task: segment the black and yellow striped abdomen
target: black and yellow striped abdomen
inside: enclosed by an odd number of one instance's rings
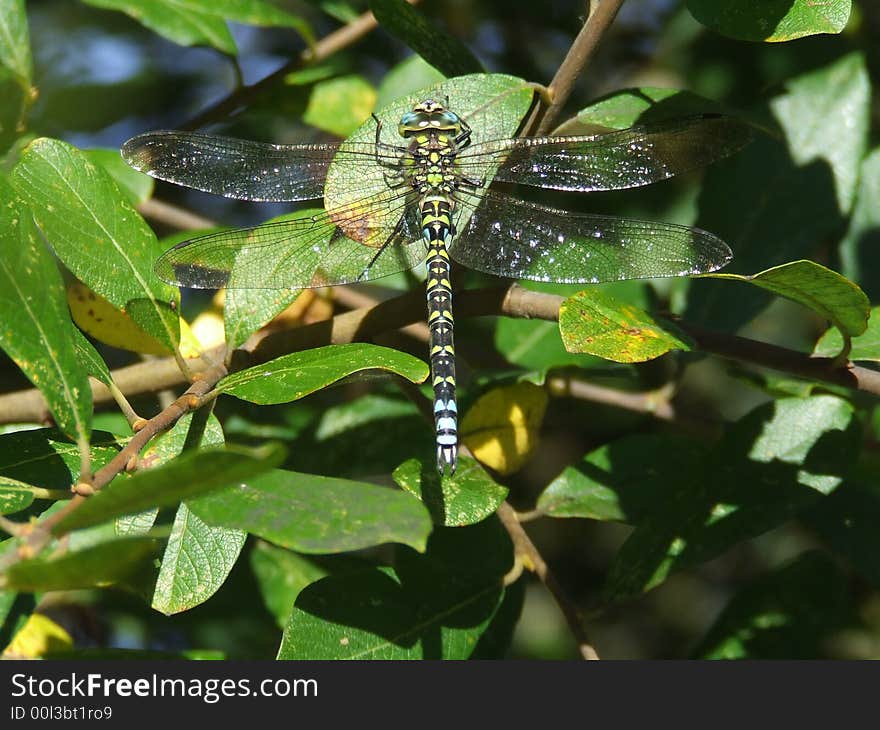
[[[428,322],[431,334],[430,353],[431,376],[434,393],[433,411],[435,420],[438,466],[443,471],[447,467],[454,472],[457,455],[457,406],[455,398],[455,375],[452,300],[448,246],[451,242],[453,233],[452,219],[452,206],[448,198],[438,195],[428,195],[421,200],[422,231],[428,246],[426,288],[427,292]]]

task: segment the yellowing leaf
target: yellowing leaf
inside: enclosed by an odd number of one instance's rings
[[[80,329],[101,342],[118,348],[143,354],[164,355],[171,354],[168,348],[161,342],[144,331],[124,312],[118,309],[110,302],[77,280],[72,280],[66,284],[67,301],[74,321]],[[199,342],[185,321],[180,318],[180,347],[184,357],[193,358],[199,355]]]
[[[502,474],[508,474],[516,471],[524,464],[536,447],[538,439],[538,431],[545,413],[548,397],[544,389],[530,383],[520,383],[493,389],[479,398],[467,412],[462,421],[462,440],[475,457],[481,462]]]
[[[3,652],[3,658],[10,659],[30,659],[42,657],[49,653],[73,649],[73,640],[66,630],[46,616],[38,613],[33,613]]]
[[[164,355],[170,354],[167,347],[138,327],[127,314],[118,309],[106,299],[93,291],[79,281],[70,281],[66,288],[68,305],[74,321],[80,329],[101,342],[118,348],[145,354]]]
[[[181,352],[184,357],[197,357],[200,350],[209,349],[225,342],[224,320],[221,311],[211,307],[200,313],[193,321],[191,327],[187,327],[181,321]],[[188,335],[192,336],[192,342],[188,341]]]

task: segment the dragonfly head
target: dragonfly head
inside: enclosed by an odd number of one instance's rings
[[[445,133],[452,137],[460,135],[462,125],[461,118],[455,113],[447,109],[439,102],[429,99],[416,105],[413,110],[404,114],[398,126],[398,131],[401,136],[407,138],[419,133],[423,133],[427,131],[436,131]]]

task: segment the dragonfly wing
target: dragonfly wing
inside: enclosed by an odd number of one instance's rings
[[[241,200],[277,202],[323,198],[324,183],[330,163],[337,155],[339,144],[301,145],[277,145],[189,132],[159,131],[139,135],[127,141],[121,149],[123,157],[132,167],[161,180],[207,192]],[[375,162],[376,157],[374,145],[351,145],[336,159],[355,158],[362,164],[364,160]]]
[[[503,159],[494,176],[496,180],[553,189],[585,192],[622,189],[647,185],[708,164],[733,153],[745,145],[752,136],[749,127],[736,119],[721,115],[701,115],[639,126],[599,135],[554,137],[520,138],[481,143],[462,152],[459,166],[468,175],[468,168],[485,166],[487,159],[497,155]]]
[[[460,230],[449,253],[455,260],[471,268],[503,277],[562,283],[594,283],[630,279],[672,277],[711,272],[724,266],[733,257],[730,249],[722,240],[703,230],[677,225],[596,215],[576,214],[523,201],[495,192],[489,192]]]
[[[169,283],[192,288],[309,288],[373,279],[413,267],[424,258],[425,250],[407,197],[399,191],[389,190],[355,205],[293,219],[263,224],[259,226],[218,232],[186,241],[169,250],[158,259],[154,268],[158,276]]]

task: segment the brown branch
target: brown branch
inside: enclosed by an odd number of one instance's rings
[[[650,414],[661,421],[676,421],[677,415],[671,403],[671,389],[665,386],[657,390],[645,392],[630,392],[598,385],[571,376],[553,376],[546,379],[546,387],[552,395],[558,397],[571,397],[611,406],[640,413]]]
[[[778,346],[734,335],[713,331],[677,319],[676,324],[694,339],[699,349],[708,353],[802,377],[880,396],[880,372],[856,365],[850,361],[838,366],[833,358],[816,357]]]
[[[143,426],[128,442],[113,459],[95,473],[90,483],[81,483],[74,486],[75,496],[61,509],[37,523],[24,525],[17,524],[15,530],[22,539],[17,551],[8,554],[0,565],[0,572],[6,569],[8,565],[21,559],[32,557],[48,544],[52,537],[60,537],[54,533],[55,527],[70,514],[76,511],[92,493],[101,489],[123,471],[131,469],[142,449],[157,435],[171,428],[178,420],[201,404],[200,398],[210,391],[227,372],[223,365],[217,365],[203,372],[182,395]]]
[[[598,660],[599,656],[588,639],[579,610],[561,586],[547,565],[537,548],[532,542],[520,523],[514,510],[507,502],[503,502],[496,512],[512,540],[517,558],[544,583],[560,608],[569,627],[578,644],[578,649],[583,659]]]
[[[356,42],[376,28],[378,24],[372,12],[366,12],[354,20],[329,34],[317,42],[313,47],[303,50],[301,54],[264,78],[252,84],[240,86],[230,94],[206,109],[180,127],[182,129],[195,129],[217,121],[229,115],[255,98],[266,89],[282,80],[290,73],[309,64],[323,60]],[[419,0],[406,0],[414,5]]]
[[[552,130],[579,77],[595,53],[602,38],[612,23],[624,0],[602,0],[594,5],[587,20],[569,50],[548,88],[548,92],[552,100],[545,112],[536,131],[538,135],[547,134]]]
[[[170,227],[182,230],[197,230],[216,227],[220,225],[214,221],[182,208],[155,198],[151,198],[142,202],[137,206],[139,211],[143,216],[162,223]]]
[[[235,353],[235,370],[266,361],[280,355],[324,345],[367,340],[382,332],[400,328],[422,320],[423,293],[411,292],[397,297],[340,314],[328,320],[281,332],[259,333]],[[880,396],[880,373],[851,363],[836,368],[829,358],[813,358],[806,354],[749,339],[703,329],[679,320],[676,324],[693,337],[701,350],[725,357]],[[460,317],[495,315],[556,321],[563,297],[531,291],[516,285],[458,292],[455,310]],[[115,369],[113,376],[121,391],[128,396],[154,392],[186,383],[172,357]],[[0,395],[0,423],[19,422],[46,422],[49,412],[42,396],[36,388]],[[102,384],[92,381],[93,396],[96,404],[112,401],[109,391]],[[198,374],[206,369],[206,364],[196,361],[190,367]],[[222,347],[208,353],[213,361],[222,356]]]

